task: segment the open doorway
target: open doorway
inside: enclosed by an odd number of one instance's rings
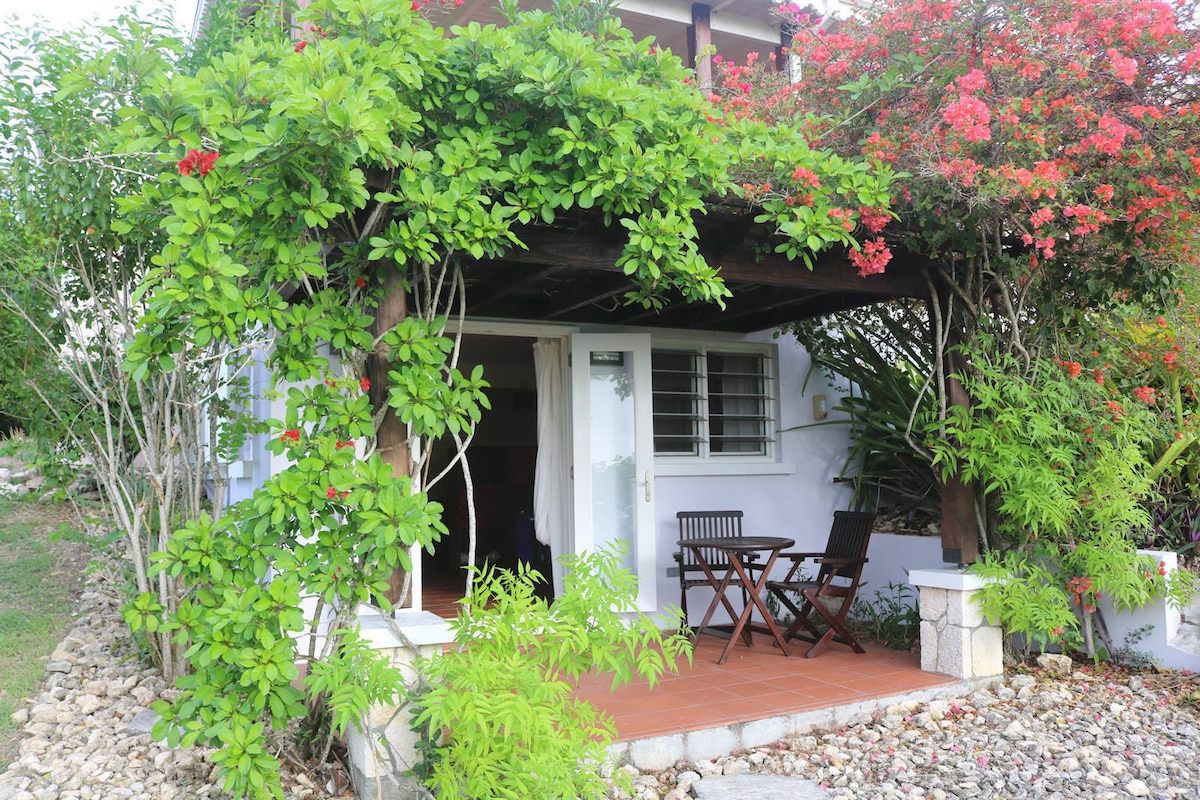
[[[470,470],[476,511],[477,536],[476,565],[487,563],[511,569],[524,560],[549,577],[549,550],[534,537],[533,516],[534,480],[537,449],[537,393],[532,338],[470,334],[463,337],[458,369],[466,375],[477,365],[483,365],[485,379],[492,385],[485,391],[493,407],[484,413],[466,455]],[[457,466],[428,492],[431,499],[443,504],[448,536],[436,544],[434,554],[422,554],[424,606],[435,613],[454,612],[453,604],[464,594],[469,538],[466,486],[462,469]],[[438,442],[431,453],[431,474],[438,474],[452,457],[452,447]]]

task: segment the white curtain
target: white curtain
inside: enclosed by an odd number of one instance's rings
[[[563,568],[558,559],[570,551],[570,487],[569,480],[570,436],[562,339],[542,337],[533,344],[537,399],[537,448],[534,482],[534,525],[537,539],[551,548],[553,583],[556,595],[563,591]]]

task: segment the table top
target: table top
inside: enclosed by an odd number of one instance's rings
[[[775,550],[783,549],[794,545],[794,540],[781,537],[703,537],[678,541],[679,546],[692,548],[709,547],[730,551]]]

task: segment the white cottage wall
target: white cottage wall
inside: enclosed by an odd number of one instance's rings
[[[676,464],[656,464],[655,482],[659,569],[656,575],[660,610],[679,603],[678,577],[673,570],[678,537],[677,510],[742,509],[744,535],[782,536],[796,540],[795,550],[821,550],[826,543],[833,511],[846,508],[851,496],[848,486],[834,482],[845,460],[848,444],[848,427],[843,425],[814,426],[812,396],[825,394],[831,409],[840,390],[830,385],[822,373],[809,374],[810,360],[807,353],[789,334],[773,339],[769,331],[739,340],[777,343],[779,433],[776,462],[758,465],[730,464],[718,474],[695,475]],[[694,622],[699,622],[713,593],[695,588],[689,594],[689,609]],[[830,411],[829,421],[837,418],[836,412]]]

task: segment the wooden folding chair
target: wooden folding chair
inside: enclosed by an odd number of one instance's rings
[[[718,511],[681,511],[676,514],[679,526],[679,540],[716,537],[743,537],[743,512],[739,510]],[[679,571],[681,602],[684,624],[688,625],[687,592],[690,588],[707,587],[711,585],[696,557],[695,551],[682,546],[674,555]],[[703,555],[710,567],[722,574],[729,566],[728,558],[723,552],[710,548],[703,548]]]
[[[859,585],[875,517],[874,513],[837,511],[834,517],[826,550],[821,553],[782,553],[781,558],[792,558],[792,566],[783,580],[768,582],[767,589],[794,614],[794,620],[783,636],[789,640],[794,638],[813,643],[806,653],[809,658],[817,656],[834,640],[846,644],[859,654],[866,652],[855,637],[847,631],[844,624]],[[820,567],[815,579],[806,579],[798,572],[808,558]],[[812,617],[814,611],[828,625],[824,631],[819,630]],[[800,606],[792,596],[799,596]]]

